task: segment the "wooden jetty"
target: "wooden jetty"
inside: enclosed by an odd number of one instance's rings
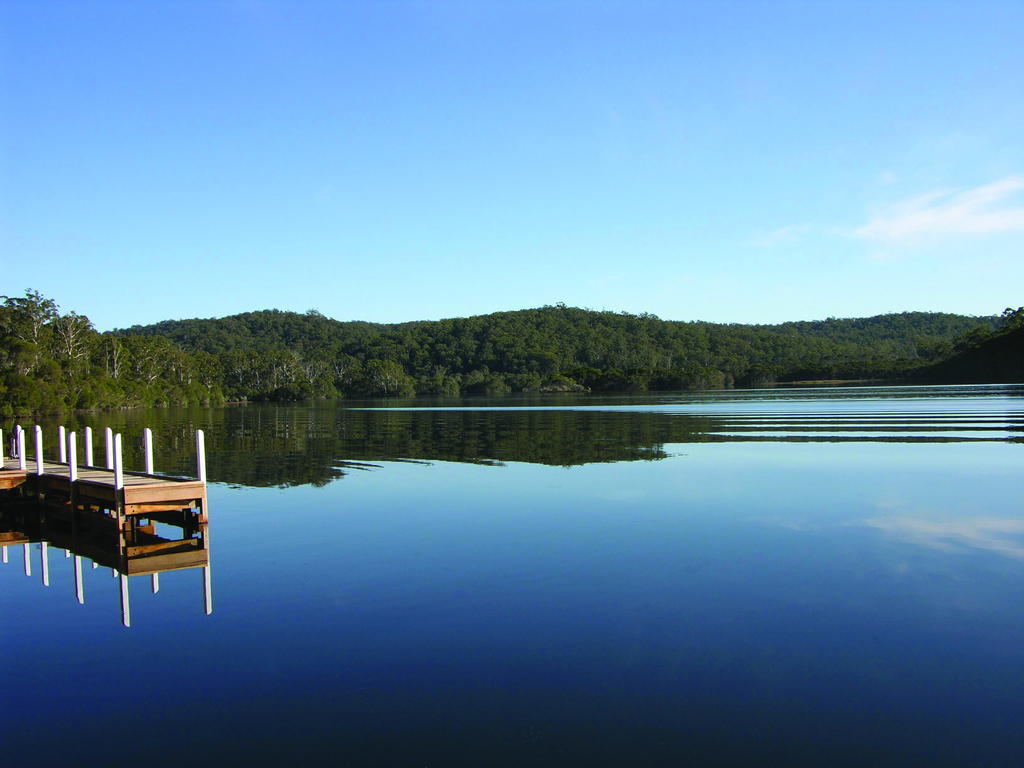
[[[128,576],[150,575],[154,594],[159,591],[159,574],[167,571],[203,568],[205,613],[212,613],[204,437],[202,430],[196,430],[197,478],[157,475],[153,470],[152,432],[144,430],[145,472],[132,472],[123,470],[121,436],[106,429],[106,467],[93,466],[92,429],[85,428],[83,467],[79,468],[78,435],[61,427],[58,431],[59,456],[57,462],[44,458],[42,429],[34,427],[34,456],[28,457],[25,446],[27,432],[16,426],[10,459],[0,454],[0,525],[0,545],[3,563],[8,563],[8,546],[23,545],[26,575],[31,575],[30,546],[39,543],[43,585],[49,586],[49,546],[63,548],[66,557],[74,557],[75,589],[80,603],[85,603],[81,559],[91,559],[93,568],[108,566],[115,577],[121,576],[121,622],[130,627]],[[171,538],[157,533],[157,525],[180,529],[181,537]],[[0,432],[0,452],[4,444]]]
[[[26,431],[16,426],[13,442],[13,457],[4,459],[1,452],[0,490],[17,489],[50,504],[70,504],[77,508],[104,509],[126,517],[187,508],[197,508],[203,522],[207,521],[207,505],[204,432],[196,430],[197,478],[188,478],[156,474],[153,470],[152,431],[144,430],[146,471],[124,471],[122,455],[121,436],[106,429],[106,468],[93,464],[92,429],[85,428],[84,459],[79,465],[77,433],[60,428],[58,440],[60,451],[58,461],[46,460],[44,456],[42,430],[37,426],[34,431],[35,454],[30,458],[26,452]],[[4,441],[0,432],[0,447]]]

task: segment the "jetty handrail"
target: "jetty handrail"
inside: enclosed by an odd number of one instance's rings
[[[74,481],[80,477],[79,468],[104,469],[122,477],[119,487],[123,487],[123,476],[127,476],[171,480],[188,480],[197,479],[206,484],[207,478],[204,429],[195,429],[196,476],[174,475],[157,473],[154,468],[153,432],[149,427],[143,429],[144,471],[125,470],[123,460],[122,433],[116,433],[109,427],[104,428],[106,468],[94,464],[93,439],[93,428],[85,426],[82,447],[84,454],[82,463],[78,462],[78,437],[76,431],[67,429],[64,425],[58,425],[58,461],[49,463],[68,467],[69,477]],[[26,430],[19,424],[15,424],[11,441],[11,459],[17,458],[19,471],[27,471],[28,456],[25,448]],[[45,474],[44,438],[41,425],[34,425],[34,449],[35,475]],[[0,467],[4,461],[3,433],[0,429]]]

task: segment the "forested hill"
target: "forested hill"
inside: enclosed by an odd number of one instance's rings
[[[280,347],[298,350],[332,348],[340,339],[349,342],[367,338],[384,330],[389,326],[359,321],[342,322],[328,318],[315,310],[303,314],[273,310],[264,310],[244,313],[222,318],[178,320],[168,320],[145,326],[135,326],[126,330],[114,331],[116,335],[138,335],[167,337],[186,349],[222,355],[233,350],[255,350]]]
[[[1001,318],[913,312],[865,318],[755,325],[665,321],[651,315],[590,311],[561,305],[471,317],[387,325],[333,320],[313,311],[304,314],[267,310],[217,319],[170,321],[100,335],[86,316],[66,311],[36,291],[21,297],[0,296],[0,415],[65,409],[210,402],[246,399],[293,400],[314,397],[351,397],[527,391],[632,391],[747,386],[796,380],[898,378],[941,369],[928,367],[1010,328],[1024,313],[1007,311]]]
[[[926,380],[954,383],[1024,383],[1024,307],[1014,311],[1007,310],[1003,315],[1000,330],[988,334],[976,333],[965,338],[959,343],[957,352],[952,356],[919,372],[919,377]]]
[[[951,354],[957,339],[970,332],[991,332],[996,318],[917,312],[772,325],[749,325],[664,321],[652,315],[598,312],[561,305],[463,318],[384,325],[335,321],[315,312],[302,314],[269,310],[216,319],[169,321],[117,333],[166,337],[187,350],[213,354],[222,361],[226,396],[288,398],[339,393],[346,395],[445,394],[484,392],[588,389],[599,391],[716,387],[811,379],[855,379],[899,376]]]

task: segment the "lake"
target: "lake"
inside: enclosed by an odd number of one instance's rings
[[[111,426],[125,434],[127,467],[141,468],[139,436],[144,425],[155,429],[157,471],[191,473],[191,429],[206,429],[210,485],[212,614],[205,615],[201,570],[165,572],[154,595],[147,576],[131,578],[131,627],[121,626],[119,583],[107,569],[84,569],[85,604],[75,600],[71,558],[49,549],[49,587],[24,572],[20,545],[0,568],[1,645],[6,662],[1,733],[5,758],[39,765],[322,764],[362,766],[621,765],[1024,766],[1024,386],[792,389],[604,397],[564,395],[143,410],[68,417],[67,426]]]

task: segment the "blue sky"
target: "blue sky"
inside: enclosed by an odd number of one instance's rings
[[[34,288],[107,329],[169,318],[218,316],[254,309],[318,310],[332,317],[386,322],[458,316],[556,303],[659,315],[666,319],[764,322],[923,309],[985,314],[1024,304],[1024,3],[1018,2],[464,2],[61,2],[5,0],[0,15],[0,294]]]

